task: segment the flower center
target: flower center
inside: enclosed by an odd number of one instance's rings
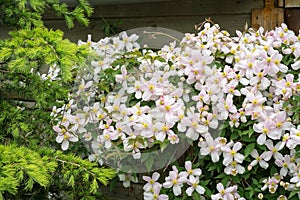
[[[230,153],[233,157],[236,153],[236,151],[232,150],[231,149]]]
[[[165,108],[166,111],[170,111],[171,107],[170,105],[166,105]]]

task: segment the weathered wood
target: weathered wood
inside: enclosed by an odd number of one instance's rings
[[[214,15],[208,16],[204,15],[179,17],[175,16],[171,17],[135,18],[124,18],[121,27],[122,30],[128,30],[136,28],[145,27],[161,27],[175,30],[184,33],[188,32],[191,33],[195,32],[194,25],[204,21],[206,17],[210,17],[214,22],[219,24],[221,28],[228,31],[232,34],[235,34],[235,30],[243,30],[246,21],[249,25],[251,23],[250,14],[233,14],[231,15]],[[99,39],[104,37],[103,30],[103,22],[100,20],[92,20],[89,28],[77,25],[75,29],[68,30],[65,26],[65,22],[62,20],[52,20],[45,23],[47,27],[59,28],[65,32],[65,37],[76,43],[79,39],[86,40],[88,34],[92,34],[93,41],[98,41]],[[109,18],[106,20],[115,20]]]
[[[250,14],[252,8],[263,8],[263,1],[261,0],[207,0],[171,0],[171,1],[152,3],[143,3],[125,4],[111,5],[95,6],[95,12],[91,18],[98,19],[103,18],[128,18],[151,17],[176,16],[180,17],[206,15],[204,16],[216,15],[239,14]],[[44,19],[51,19],[56,18],[52,15],[46,15]]]
[[[0,24],[0,39],[8,38],[9,37],[8,32],[9,32],[9,28],[1,23]]]
[[[256,29],[261,26],[264,27],[265,30],[271,30],[281,25],[284,21],[284,9],[282,8],[275,8],[274,5],[274,0],[265,0],[265,8],[261,9],[253,9],[252,12],[252,27],[256,28]]]
[[[125,30],[142,27],[151,27],[155,26],[173,29],[180,32],[194,32],[194,25],[204,21],[205,18],[210,17],[214,22],[219,24],[223,29],[227,30],[232,34],[234,34],[235,30],[242,30],[246,22],[251,25],[251,8],[263,8],[263,0],[176,0],[170,0],[170,1],[150,3],[136,3],[130,4],[108,5],[96,6],[94,14],[91,18],[91,22],[89,27],[80,26],[76,24],[74,29],[68,30],[65,24],[64,19],[56,17],[53,13],[46,13],[44,17],[45,23],[47,27],[55,29],[62,29],[65,33],[65,37],[76,43],[79,39],[85,40],[88,34],[92,34],[94,42],[99,40],[99,39],[104,37],[103,30],[103,18],[108,21],[115,21],[122,20],[123,22],[120,28]],[[4,38],[7,37],[7,28],[3,28],[0,24],[0,38]]]
[[[143,192],[144,192],[142,183],[131,183],[131,186],[128,188],[124,188],[121,182],[118,182],[116,186],[113,191],[110,191],[110,187],[109,186],[105,187],[105,186],[100,187],[101,194],[103,194],[107,199],[108,200],[139,200],[143,199]]]
[[[286,9],[285,12],[285,17],[286,23],[289,28],[289,29],[293,30],[298,36],[300,29],[300,8],[292,8],[290,9]]]
[[[289,8],[293,8],[298,7],[299,9],[300,5],[300,0],[285,0],[285,7]]]

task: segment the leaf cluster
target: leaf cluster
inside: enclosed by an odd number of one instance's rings
[[[88,26],[89,22],[88,18],[93,14],[93,9],[87,0],[78,0],[78,5],[75,7],[70,9],[66,3],[62,3],[58,0],[0,0],[0,21],[5,24],[16,29],[30,29],[34,27],[40,27],[44,26],[43,19],[43,14],[50,10],[54,12],[57,16],[63,16],[66,22],[67,28],[74,28],[74,21],[77,21],[84,26]]]
[[[99,184],[107,185],[109,180],[115,176],[114,170],[107,168],[99,168],[97,163],[92,163],[72,154],[65,154],[60,151],[55,151],[48,148],[40,148],[38,151],[37,148],[30,149],[23,146],[19,147],[15,145],[0,145],[0,151],[2,159],[0,161],[1,170],[0,171],[0,199],[11,199],[28,197],[43,198],[50,194],[54,195],[54,191],[58,191],[52,199],[58,198],[61,199],[76,199],[89,197],[89,199],[93,199],[101,194],[98,192]]]

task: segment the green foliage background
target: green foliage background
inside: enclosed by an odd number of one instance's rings
[[[63,33],[59,30],[50,30],[44,27],[42,17],[46,10],[53,10],[58,16],[63,16],[68,27],[72,29],[75,20],[87,27],[93,10],[86,0],[78,0],[78,5],[74,8],[69,8],[67,4],[61,3],[57,0],[0,0],[0,22],[11,27],[10,38],[0,41],[0,163],[0,199],[91,199],[100,198],[99,185],[106,185],[115,175],[115,170],[108,168],[100,168],[97,163],[91,163],[87,158],[88,153],[85,147],[79,143],[72,146],[65,152],[60,151],[60,145],[55,142],[56,135],[52,128],[53,124],[50,115],[53,106],[62,106],[67,99],[77,70],[84,66],[91,54],[87,46],[78,46],[63,37]],[[39,73],[53,65],[60,67],[59,80],[41,79]]]

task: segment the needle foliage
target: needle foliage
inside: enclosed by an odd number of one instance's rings
[[[55,140],[56,135],[52,128],[54,123],[50,114],[54,106],[60,107],[68,99],[68,95],[72,90],[72,85],[78,69],[85,66],[91,54],[89,48],[83,45],[79,46],[64,38],[61,30],[48,30],[43,23],[43,14],[50,9],[56,14],[65,18],[67,27],[72,28],[75,21],[87,26],[93,10],[86,0],[78,0],[77,7],[69,8],[66,3],[61,3],[57,0],[0,0],[0,23],[7,25],[11,28],[10,37],[6,39],[0,40],[0,158],[0,199],[96,199],[101,197],[99,190],[100,185],[106,185],[115,175],[115,171],[109,168],[99,167],[98,163],[92,163],[87,158],[88,153],[83,144],[79,143],[70,147],[68,151],[61,151],[60,146]]]

